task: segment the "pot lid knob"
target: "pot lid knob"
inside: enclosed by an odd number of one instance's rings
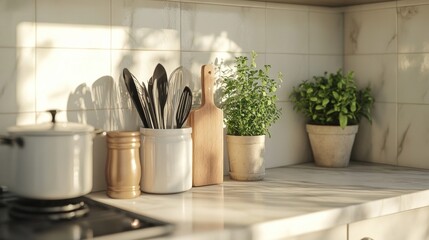
[[[50,110],[48,110],[46,111],[50,113],[52,117],[51,122],[54,123],[56,122],[56,115],[58,112],[58,110],[52,109]]]

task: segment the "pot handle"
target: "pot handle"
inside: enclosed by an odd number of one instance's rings
[[[58,112],[58,110],[54,109],[49,110],[45,111],[48,112],[51,114],[51,122],[55,124],[56,122],[56,115]]]
[[[19,137],[17,138],[13,138],[5,136],[1,136],[0,134],[0,144],[3,145],[7,145],[12,146],[13,144],[17,144],[18,146],[22,148],[24,145],[24,141],[23,139]]]

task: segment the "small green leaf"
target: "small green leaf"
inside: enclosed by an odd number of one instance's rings
[[[310,101],[317,102],[318,100],[318,98],[316,97],[312,97],[311,96]]]
[[[351,112],[356,112],[356,102],[352,102],[350,108]]]
[[[343,130],[347,125],[347,116],[342,114],[341,112],[339,115],[340,128],[341,127]]]
[[[328,98],[325,98],[324,100],[323,98],[322,105],[325,106],[329,103],[329,99]]]
[[[324,106],[320,105],[318,105],[314,108],[317,110],[325,109],[324,108]]]

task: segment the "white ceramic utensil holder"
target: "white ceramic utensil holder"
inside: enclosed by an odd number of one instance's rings
[[[182,192],[191,189],[192,185],[192,137],[191,139],[192,128],[170,129],[158,129],[140,128],[142,146],[140,147],[141,155],[142,175],[140,187],[142,191],[148,193],[165,194]]]

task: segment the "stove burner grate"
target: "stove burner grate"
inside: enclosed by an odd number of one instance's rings
[[[23,199],[18,199],[10,203],[10,207],[9,214],[12,218],[18,219],[29,220],[49,220],[53,221],[64,220],[68,220],[85,216],[89,212],[89,208],[81,198],[73,198],[75,199],[55,200],[45,200]]]

